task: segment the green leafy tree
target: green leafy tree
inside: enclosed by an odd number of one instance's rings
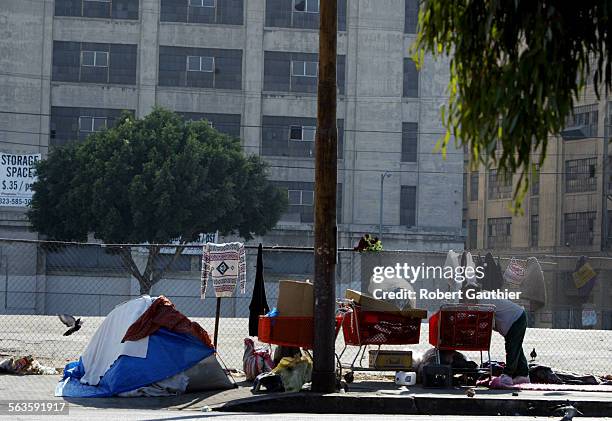
[[[267,179],[265,163],[258,156],[245,156],[239,140],[218,132],[203,121],[185,121],[175,113],[157,107],[142,120],[125,113],[115,127],[91,135],[83,142],[52,149],[46,159],[38,164],[38,181],[33,185],[34,194],[29,215],[33,229],[53,239],[84,241],[89,233],[108,244],[117,244],[112,250],[120,255],[125,266],[139,282],[141,293],[149,293],[151,288],[184,250],[184,243],[192,241],[202,232],[237,233],[245,239],[264,234],[273,227],[286,207],[287,196]],[[131,247],[118,244],[140,244],[150,243],[146,267],[141,273],[132,257]],[[182,239],[172,258],[162,268],[155,262],[163,244],[178,238]]]
[[[612,83],[611,70],[612,60],[610,30],[610,14],[612,7],[610,1],[586,0],[581,2],[532,0],[498,1],[472,0],[424,0],[421,5],[417,38],[413,48],[414,58],[420,65],[426,52],[450,56],[450,70],[449,101],[442,118],[448,132],[439,144],[444,152],[451,135],[468,145],[474,162],[486,163],[492,161],[497,164],[499,171],[507,176],[520,172],[520,182],[515,194],[515,204],[519,207],[528,186],[528,172],[533,169],[534,151],[538,151],[538,163],[542,163],[546,156],[548,135],[557,135],[562,131],[566,117],[570,115],[575,99],[582,91],[587,82],[592,82],[598,99],[602,88],[608,94]],[[496,147],[499,139],[502,151]]]

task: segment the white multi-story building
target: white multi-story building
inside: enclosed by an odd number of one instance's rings
[[[48,149],[110,126],[123,109],[143,117],[157,104],[194,119],[207,118],[216,129],[241,138],[245,152],[262,155],[270,164],[270,178],[287,188],[290,208],[264,242],[287,245],[311,245],[313,236],[314,130],[316,123],[316,101],[319,0],[4,0],[0,5],[0,152],[15,154],[41,154],[44,159]],[[462,210],[462,152],[451,150],[445,161],[433,148],[442,133],[439,108],[446,100],[448,61],[428,58],[418,72],[408,50],[416,35],[417,0],[338,0],[338,124],[339,130],[338,195],[339,247],[351,247],[364,232],[378,233],[382,173],[391,174],[384,179],[383,214],[383,241],[386,249],[443,250],[463,247]],[[0,206],[0,237],[28,236],[24,207]]]

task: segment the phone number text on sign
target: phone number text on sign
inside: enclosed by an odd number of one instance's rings
[[[35,164],[41,160],[41,154],[26,154],[20,155],[16,154],[0,153],[0,206],[24,207],[30,205],[33,193],[32,186],[36,179]]]

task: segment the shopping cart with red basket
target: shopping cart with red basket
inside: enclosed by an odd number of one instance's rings
[[[314,338],[314,317],[309,316],[305,317],[275,316],[271,317],[267,316],[260,316],[258,324],[258,340],[265,343],[284,346],[301,348],[310,355],[309,350],[313,350]],[[336,317],[335,333],[336,337],[342,324],[344,315],[339,313]],[[339,380],[342,376],[342,366],[336,353],[337,369],[336,375]]]
[[[278,316],[271,317],[267,316],[260,316],[258,327],[258,337],[261,342],[291,347],[297,347],[309,350],[313,348],[314,338],[314,317],[300,317]],[[342,315],[336,316],[336,326],[335,331],[337,336],[342,322]]]
[[[480,351],[481,366],[483,366],[483,352],[487,351],[488,361],[491,361],[490,354],[490,347],[492,332],[494,325],[494,305],[454,304],[441,305],[441,309],[429,318],[429,343],[435,347],[437,362],[440,363],[440,351],[448,350],[465,351]],[[491,376],[491,367],[487,369],[478,369],[477,372],[484,372]],[[461,370],[452,370],[456,372]]]
[[[363,311],[360,305],[349,299],[339,301],[339,314],[343,316],[341,320],[343,335],[345,344],[339,356],[340,360],[349,346],[358,346],[358,351],[350,364],[343,364],[342,367],[351,370],[343,376],[348,383],[353,382],[353,371],[386,371],[376,367],[364,367],[363,362],[368,345],[377,346],[374,357],[375,362],[382,345],[402,345],[415,344],[419,343],[421,322],[427,315],[426,311],[417,309],[408,311],[403,314],[397,314],[393,312],[379,311]],[[360,365],[355,366],[358,360]]]

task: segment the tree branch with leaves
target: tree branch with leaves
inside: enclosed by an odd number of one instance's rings
[[[274,227],[287,205],[287,196],[267,178],[267,166],[258,156],[246,156],[240,147],[240,140],[218,132],[203,121],[184,121],[178,114],[157,107],[143,119],[137,119],[126,112],[115,127],[91,135],[83,142],[72,142],[64,146],[51,149],[48,157],[37,165],[38,180],[33,186],[34,193],[29,216],[33,229],[53,240],[85,241],[89,233],[108,244],[149,244],[146,265],[141,271],[132,256],[132,247],[114,246],[108,250],[119,255],[125,268],[139,281],[141,294],[148,293],[179,258],[187,242],[194,241],[199,234],[218,231],[222,234],[235,233],[246,239],[264,234]],[[181,239],[168,262],[160,266],[161,245],[177,239]]]
[[[509,178],[517,172],[520,180],[514,196],[516,210],[520,206],[529,184],[528,175],[535,165],[545,161],[549,136],[561,133],[577,99],[587,83],[592,83],[598,99],[603,91],[607,95],[612,85],[611,69],[612,61],[610,33],[612,2],[591,0],[576,2],[533,0],[499,1],[471,0],[423,0],[419,15],[419,29],[412,53],[418,65],[422,65],[426,53],[450,56],[449,100],[442,117],[447,133],[438,143],[444,154],[452,135],[456,142],[469,146],[472,162],[486,164],[490,162],[497,166],[498,172]]]

